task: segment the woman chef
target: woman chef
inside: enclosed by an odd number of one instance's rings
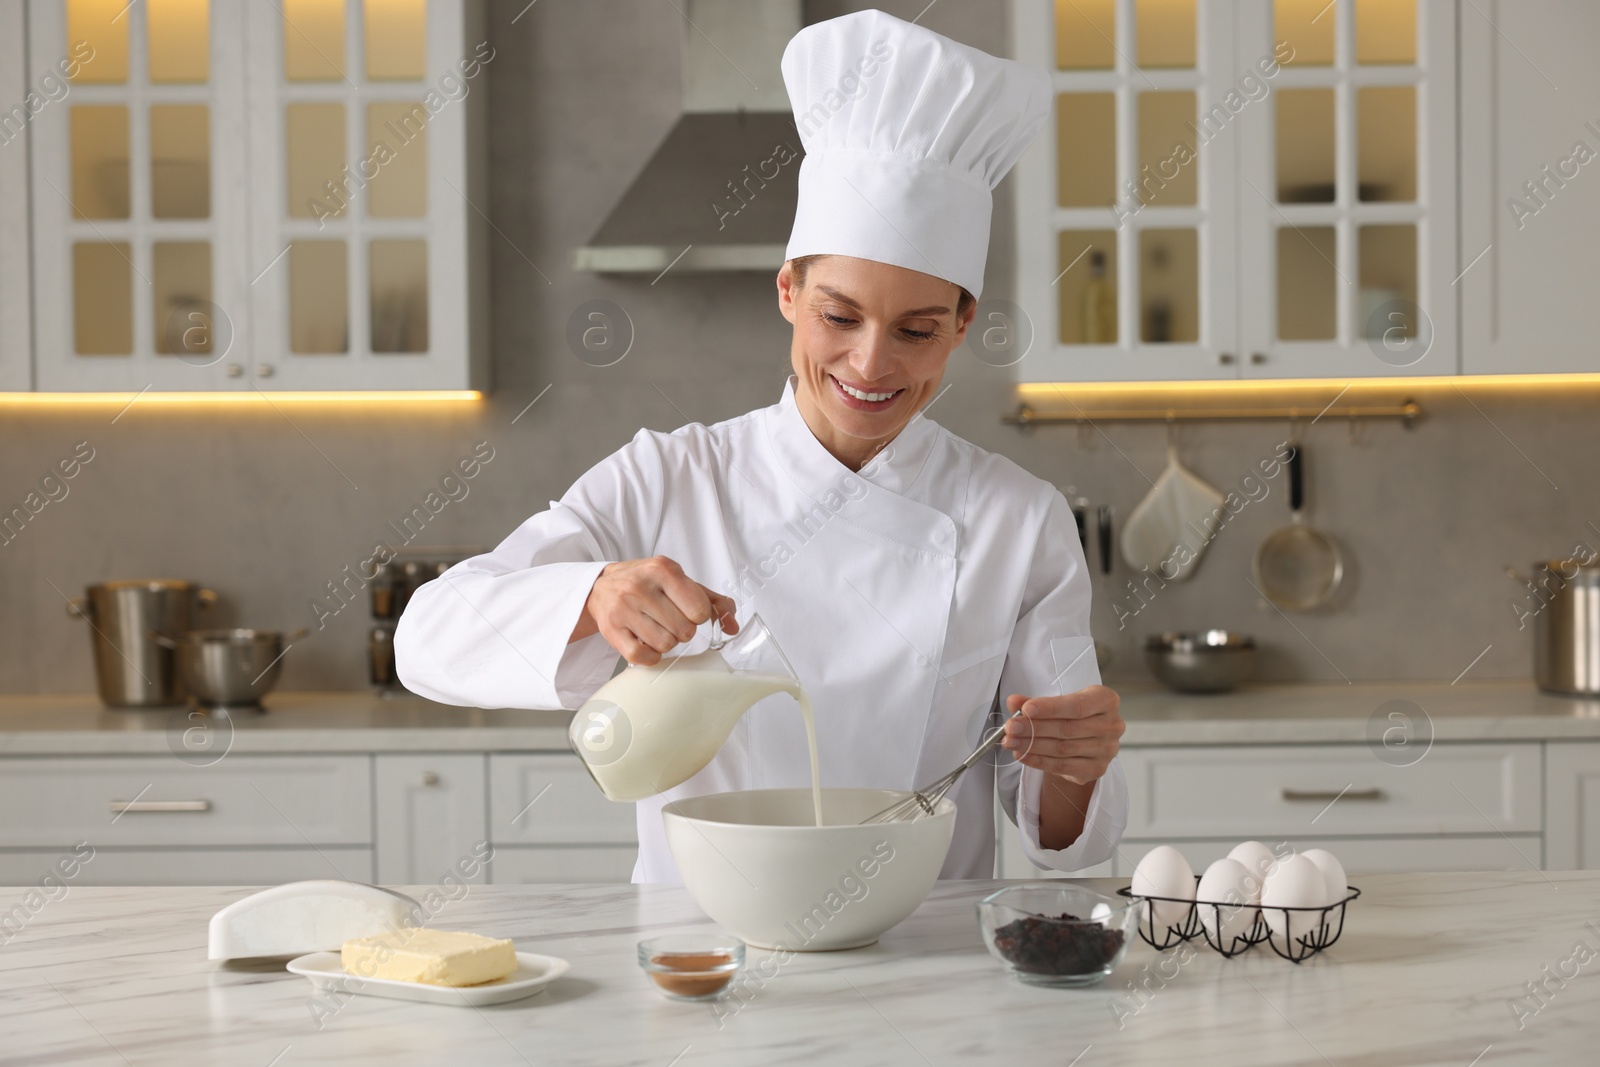
[[[576,708],[613,674],[619,656],[646,665],[696,636],[696,623],[761,614],[814,703],[823,786],[914,789],[958,765],[974,747],[997,700],[1023,715],[1006,725],[1011,759],[979,763],[951,794],[959,813],[942,877],[992,876],[995,784],[1034,864],[1069,872],[1109,859],[1126,823],[1127,788],[1115,756],[1123,727],[1116,694],[1100,685],[1090,630],[1090,585],[1072,515],[1059,492],[1010,461],[960,440],[919,413],[935,397],[950,354],[963,340],[983,284],[993,189],[1048,117],[1052,86],[1045,71],[994,57],[873,9],[806,27],[788,44],[781,66],[804,148],[796,219],[777,284],[780,310],[793,327],[790,377],[778,404],[718,424],[640,432],[489,553],[465,561],[414,593],[394,635],[399,677],[411,691],[440,701],[485,707]],[[683,784],[638,805],[636,882],[680,881],[664,838],[660,807],[675,796],[811,784],[802,716],[780,695],[752,708],[710,765]]]

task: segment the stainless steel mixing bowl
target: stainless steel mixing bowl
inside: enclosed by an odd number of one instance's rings
[[[1233,689],[1252,675],[1255,655],[1254,641],[1251,636],[1218,629],[1194,633],[1168,632],[1151,635],[1146,642],[1146,660],[1157,679],[1173,690],[1184,693],[1218,693]]]
[[[260,700],[276,683],[288,645],[307,633],[304,629],[289,632],[236,628],[227,629],[190,630],[175,638],[160,636],[155,639],[176,651],[179,671],[191,698],[202,707],[215,710],[261,710]]]

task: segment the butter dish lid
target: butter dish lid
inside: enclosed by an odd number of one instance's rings
[[[340,880],[309,880],[284,884],[254,893],[218,911],[209,922],[208,958],[215,960],[303,955],[320,951],[338,951],[345,941],[379,935],[396,929],[417,926],[422,905],[409,896],[374,885]]]

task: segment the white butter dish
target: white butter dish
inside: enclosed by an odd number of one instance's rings
[[[284,884],[252,894],[215,913],[209,924],[208,958],[217,960],[293,956],[322,951],[338,951],[345,941],[379,935],[389,931],[418,925],[421,904],[406,895],[368,884],[336,880],[311,880]]]
[[[506,977],[474,986],[452,987],[377,978],[364,978],[346,973],[342,968],[340,954],[336,952],[316,952],[291,960],[286,970],[308,978],[317,990],[337,993],[356,993],[418,1002],[477,1007],[514,1001],[535,994],[565,974],[571,965],[565,959],[517,951],[517,969]]]

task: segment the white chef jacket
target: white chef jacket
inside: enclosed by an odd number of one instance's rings
[[[464,561],[413,593],[393,637],[398,677],[412,692],[445,703],[494,708],[577,708],[615,672],[620,656],[599,634],[568,644],[596,577],[607,562],[663,555],[678,562],[690,578],[735,599],[740,620],[759,612],[813,700],[822,786],[913,789],[955,768],[979,742],[992,706],[1012,692],[1030,696],[1065,694],[1100,682],[1089,625],[1091,587],[1073,517],[1061,493],[1004,457],[981,450],[920,415],[859,472],[852,472],[816,440],[796,406],[792,376],[779,403],[712,426],[690,424],[670,433],[643,430],[490,552]],[[959,810],[941,878],[987,878],[993,872],[996,776],[1005,813],[1022,828],[1025,855],[1038,866],[1071,872],[1109,859],[1127,821],[1127,785],[1115,759],[1093,792],[1083,834],[1065,850],[1043,849],[1037,836],[1042,773],[1004,756],[972,767],[951,794]],[[665,839],[661,807],[676,797],[755,788],[810,787],[810,764],[802,719],[791,698],[779,695],[752,706],[709,766],[677,787],[635,805],[639,843],[634,882],[681,882]]]

